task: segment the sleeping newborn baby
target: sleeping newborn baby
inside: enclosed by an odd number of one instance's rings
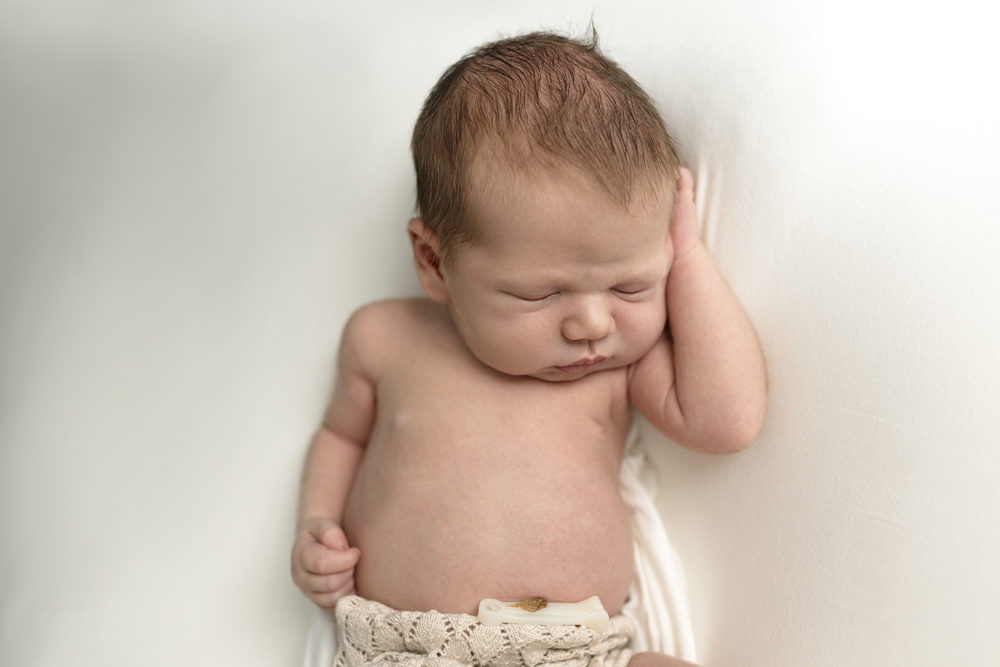
[[[756,438],[765,410],[765,367],[754,329],[698,239],[690,175],[679,163],[663,122],[641,87],[591,43],[538,33],[487,44],[451,67],[432,90],[417,121],[412,142],[420,215],[407,225],[418,277],[427,298],[373,303],[353,313],[343,332],[333,399],[307,456],[302,484],[298,533],[292,556],[293,579],[308,597],[344,625],[357,610],[475,615],[482,599],[576,602],[597,595],[613,617],[622,609],[633,574],[633,536],[617,482],[632,405],[669,438],[697,451],[718,454],[740,451]],[[661,654],[639,654],[631,663],[681,664]]]

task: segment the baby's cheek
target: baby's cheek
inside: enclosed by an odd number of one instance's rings
[[[480,359],[495,369],[514,375],[536,371],[538,362],[534,359],[544,352],[537,335],[531,328],[517,326],[510,322],[499,322],[487,332],[483,332]]]
[[[643,356],[659,339],[664,330],[666,322],[666,313],[665,308],[660,308],[654,305],[650,305],[632,314],[634,318],[631,324],[633,332],[631,343],[636,347],[637,358]]]
[[[504,346],[508,353],[518,358],[527,359],[543,354],[547,348],[547,338],[555,337],[556,332],[547,337],[536,330],[510,327],[505,333]]]

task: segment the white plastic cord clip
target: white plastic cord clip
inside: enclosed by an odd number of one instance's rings
[[[484,625],[495,626],[504,623],[546,625],[582,625],[596,632],[602,633],[606,630],[609,617],[597,595],[577,603],[569,603],[547,602],[541,598],[519,602],[503,602],[493,599],[484,599],[479,606],[478,621]]]

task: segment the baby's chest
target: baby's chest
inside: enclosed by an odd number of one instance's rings
[[[586,449],[616,454],[628,428],[629,413],[625,393],[624,372],[610,371],[567,383],[550,383],[530,378],[519,378],[490,373],[470,373],[438,368],[435,372],[402,374],[391,381],[380,383],[378,395],[377,435],[393,446],[423,452],[437,448],[466,451],[473,455],[478,451],[504,451],[511,455],[524,452],[536,457],[547,452],[556,457]]]

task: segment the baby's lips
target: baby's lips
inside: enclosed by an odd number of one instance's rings
[[[565,366],[554,366],[559,370],[565,372],[577,372],[585,370],[595,366],[607,358],[603,356],[599,356],[592,359],[581,360]]]

